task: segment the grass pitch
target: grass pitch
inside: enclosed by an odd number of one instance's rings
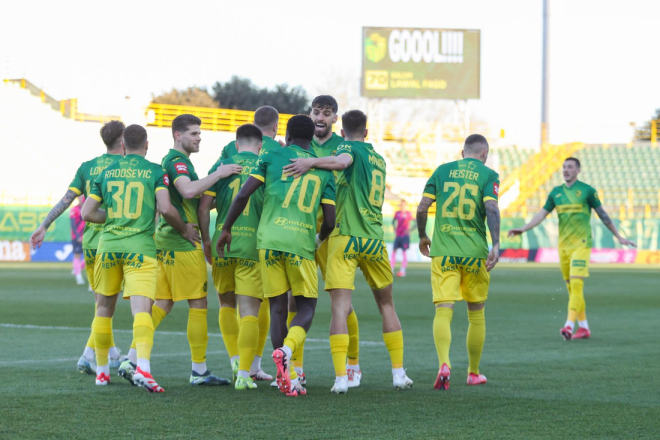
[[[330,316],[328,295],[322,292],[306,348],[305,367],[308,378],[308,396],[288,399],[264,382],[253,392],[238,392],[230,387],[197,388],[189,385],[190,361],[186,335],[187,306],[179,303],[157,331],[152,361],[153,373],[167,393],[155,396],[130,385],[114,374],[110,387],[95,387],[93,376],[81,375],[75,367],[87,338],[93,314],[93,299],[86,289],[75,285],[68,265],[31,265],[0,265],[0,438],[113,438],[123,436],[138,438],[464,438],[658,438],[660,431],[658,316],[660,295],[658,271],[594,269],[585,289],[592,340],[564,342],[558,333],[566,318],[567,296],[558,268],[500,266],[493,272],[490,296],[486,310],[487,334],[481,369],[490,382],[480,387],[465,386],[467,355],[465,346],[467,315],[464,303],[456,306],[453,322],[452,373],[451,390],[441,392],[432,389],[438,366],[433,340],[429,266],[412,266],[406,279],[395,279],[395,299],[405,338],[405,368],[415,384],[411,391],[394,391],[388,355],[382,342],[380,316],[366,284],[359,278],[353,300],[360,321],[362,386],[340,397],[329,394],[334,374],[327,340]],[[210,292],[208,365],[215,374],[227,377],[231,372],[217,324],[218,299]],[[131,339],[132,320],[128,302],[120,300],[114,322],[116,344],[126,352]],[[263,368],[274,374],[267,344]]]

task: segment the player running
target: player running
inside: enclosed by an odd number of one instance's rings
[[[254,114],[254,125],[258,127],[264,137],[259,155],[265,153],[275,148],[278,148],[282,146],[279,142],[274,140],[275,136],[277,135],[279,122],[279,113],[273,106],[262,106],[257,109]],[[238,153],[236,145],[236,140],[232,141],[223,148],[219,161],[229,158]]]
[[[104,224],[95,261],[94,290],[99,294],[96,315],[92,325],[95,341],[97,368],[96,384],[104,386],[109,384],[108,350],[111,344],[111,319],[114,314],[118,293],[123,290],[123,298],[130,298],[132,311],[134,315],[133,332],[137,348],[137,368],[132,381],[151,392],[163,393],[164,389],[154,380],[150,372],[150,357],[153,344],[154,328],[151,315],[152,306],[156,292],[157,264],[154,237],[156,208],[184,236],[192,243],[198,232],[189,224],[184,223],[175,208],[171,205],[167,189],[169,180],[160,166],[144,159],[148,148],[147,131],[139,125],[130,125],[124,130],[122,143],[128,155],[117,160],[103,171],[94,182],[89,195],[83,207],[83,219],[88,222]]]
[[[231,362],[235,387],[239,390],[252,389],[257,387],[253,380],[273,380],[272,376],[267,375],[261,368],[261,359],[269,330],[260,331],[259,318],[264,298],[257,246],[257,231],[263,206],[263,186],[252,194],[245,209],[232,227],[233,242],[230,250],[225,254],[225,258],[220,258],[215,247],[222,230],[230,205],[242,186],[256,169],[256,164],[262,144],[262,132],[256,125],[246,124],[238,128],[236,135],[236,142],[239,152],[227,159],[217,162],[211,169],[211,173],[222,164],[236,164],[243,167],[241,174],[228,177],[220,180],[205,192],[200,201],[199,212],[200,227],[207,259],[211,259],[212,252],[213,278],[220,302],[220,319],[222,335]],[[213,236],[213,247],[209,236],[210,210],[214,207],[218,210]],[[237,305],[240,312],[240,326],[237,317]]]
[[[30,239],[31,246],[36,249],[40,247],[44,240],[47,229],[72,204],[73,200],[82,195],[88,198],[92,182],[108,166],[116,160],[124,155],[124,149],[122,145],[122,136],[125,126],[121,121],[110,121],[102,126],[100,133],[102,139],[107,149],[105,153],[89,161],[83,162],[78,169],[66,193],[54,208],[53,207],[40,226],[35,230]],[[100,234],[103,228],[103,224],[86,223],[83,235],[83,251],[85,259],[85,268],[91,291],[94,278],[94,263]],[[94,335],[92,329],[83,353],[77,364],[78,372],[92,374],[96,374],[96,364],[94,348]],[[120,351],[116,348],[112,332],[110,334],[109,365],[113,368],[118,368],[125,357],[120,355]],[[98,301],[99,295],[95,293],[95,305]]]
[[[407,259],[407,250],[409,249],[411,225],[413,218],[412,214],[406,208],[406,201],[402,199],[400,206],[400,210],[396,212],[392,222],[395,230],[395,238],[393,246],[393,254],[391,262],[391,269],[393,273],[396,263],[396,251],[401,248],[402,254],[402,261],[400,269],[396,276],[401,277],[406,277]]]
[[[359,266],[371,288],[383,320],[383,338],[391,358],[394,388],[407,389],[412,387],[413,381],[407,377],[403,368],[403,339],[401,326],[394,307],[392,292],[393,279],[386,248],[383,240],[382,213],[385,191],[385,161],[373,148],[371,144],[364,142],[367,132],[367,116],[359,110],[351,110],[342,116],[342,135],[346,140],[338,145],[336,155],[323,158],[310,158],[292,159],[293,163],[284,168],[285,172],[291,173],[296,178],[311,169],[318,168],[342,171],[337,181],[337,226],[328,241],[328,260],[325,290],[329,291],[332,303],[332,317],[330,329],[330,343],[336,377],[331,393],[345,394],[349,387],[349,371],[346,366],[349,343],[347,320],[352,308],[351,298],[356,271]]]
[[[335,185],[332,173],[324,170],[312,170],[297,179],[285,174],[282,168],[294,157],[315,157],[310,147],[314,132],[314,124],[308,116],[297,115],[288,120],[286,138],[287,148],[281,148],[261,156],[256,169],[250,176],[232,203],[217,246],[219,257],[223,258],[225,245],[231,251],[232,233],[231,228],[247,206],[250,197],[260,186],[264,185],[264,204],[257,237],[264,295],[270,299],[271,315],[271,341],[277,348],[272,355],[277,367],[277,380],[280,390],[290,396],[306,395],[306,390],[299,382],[295,369],[290,369],[290,361],[292,354],[305,339],[312,322],[318,296],[317,270],[313,259],[315,250],[328,236],[334,227],[335,215]],[[298,311],[287,332],[287,293],[290,289],[294,297]],[[325,216],[320,234],[315,233],[316,214],[321,205]]]
[[[559,251],[561,272],[569,293],[568,316],[564,327],[560,329],[561,336],[567,341],[573,339],[588,339],[591,335],[586,315],[586,305],[584,297],[584,279],[590,276],[588,269],[592,246],[591,219],[591,209],[594,209],[603,223],[607,227],[623,246],[636,246],[633,242],[622,237],[603,207],[595,189],[577,179],[580,172],[580,161],[576,158],[570,157],[563,162],[563,176],[566,184],[554,188],[550,193],[544,206],[529,222],[521,228],[512,229],[508,233],[509,238],[521,234],[537,226],[556,208],[559,220]],[[580,328],[574,332],[576,318]]]
[[[213,376],[206,366],[206,354],[208,343],[207,304],[207,270],[204,254],[198,240],[192,242],[185,237],[165,218],[161,218],[155,233],[158,264],[158,286],[152,311],[155,330],[171,310],[175,302],[187,300],[189,305],[187,336],[191,352],[192,368],[190,379],[190,385],[227,385],[231,381]],[[197,230],[199,196],[218,180],[240,172],[242,167],[235,165],[222,166],[205,178],[199,179],[189,158],[192,153],[198,152],[201,139],[200,118],[190,114],[176,116],[172,123],[174,146],[162,160],[161,164],[172,184],[168,187],[171,202],[185,223]],[[130,382],[132,371],[130,363],[123,363],[120,374]],[[129,352],[129,357],[133,363],[136,355],[135,339]]]
[[[485,384],[488,379],[478,371],[485,339],[485,303],[487,298],[491,271],[498,261],[500,241],[500,215],[498,203],[499,177],[497,173],[484,165],[488,157],[489,147],[484,136],[473,134],[466,139],[462,153],[463,159],[447,163],[438,167],[426,184],[417,212],[417,223],[420,241],[419,248],[423,255],[432,257],[432,280],[433,299],[436,309],[433,331],[440,369],[434,385],[435,389],[449,389],[450,367],[449,353],[454,302],[464,299],[467,303],[469,326],[467,336],[467,345],[469,361],[467,385]],[[429,207],[435,202],[438,206],[433,233],[433,245],[426,233],[426,227]],[[486,236],[486,220],[493,245],[489,252]]]

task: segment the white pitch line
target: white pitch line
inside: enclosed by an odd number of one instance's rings
[[[4,323],[0,323],[0,327],[22,329],[49,330],[76,331],[91,331],[90,327],[78,327],[56,326],[49,326],[27,325]],[[157,330],[156,335],[188,336],[186,332],[161,331]],[[372,341],[365,341],[361,340],[359,345],[372,346],[385,346],[384,342]],[[307,338],[306,342],[318,342],[329,343],[328,339]],[[128,333],[132,334],[133,330],[119,329],[113,329],[113,332],[118,333]],[[217,333],[209,333],[208,337],[221,337],[221,334]]]

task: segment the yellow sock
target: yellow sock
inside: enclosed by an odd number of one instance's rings
[[[241,319],[239,334],[237,342],[239,357],[239,370],[250,371],[251,366],[255,356],[260,335],[259,326],[259,318],[252,316],[246,316]]]
[[[195,363],[201,363],[206,362],[206,355],[208,344],[208,334],[207,313],[207,309],[200,309],[190,308],[189,313],[187,329],[187,335],[191,352],[191,360]]]
[[[167,311],[166,313],[165,310],[154,304],[152,307],[152,319],[154,330],[154,332],[167,315]],[[129,348],[136,349],[136,343],[134,338]]]
[[[293,326],[295,327],[290,328],[286,337],[283,344],[291,349],[292,353],[296,351],[299,346],[301,346],[306,338],[306,333],[303,328],[298,326]]]
[[[290,328],[292,320],[294,319],[297,314],[297,312],[288,312],[287,319],[287,327]]]
[[[96,353],[97,366],[106,366],[108,363],[108,352],[109,352],[112,329],[111,318],[96,316],[92,324],[92,332],[94,335],[95,355]]]
[[[236,310],[235,308],[225,307],[221,307],[219,314],[219,324],[222,335],[229,357],[231,358],[239,355],[238,350],[238,345],[239,325]]]
[[[479,366],[485,340],[486,331],[485,318],[485,309],[473,311],[468,310],[468,314],[469,326],[467,334],[467,346],[469,361],[468,373],[479,374]]]
[[[266,297],[262,302],[260,307],[258,316],[259,328],[259,337],[257,346],[256,351],[256,356],[263,356],[264,349],[267,341],[269,331],[270,323],[270,318],[269,301]]]
[[[584,296],[583,292],[584,284],[584,280],[579,278],[571,278],[570,281],[570,286],[569,307],[568,316],[567,320],[573,322],[577,319],[579,313],[585,306]]]
[[[347,355],[349,344],[349,334],[338,334],[336,335],[330,335],[330,347],[336,376],[338,377],[347,375],[346,367]]]
[[[449,358],[449,353],[451,342],[451,324],[453,316],[453,309],[445,307],[437,307],[433,325],[433,334],[440,368],[445,362],[450,369],[451,365]]]
[[[358,319],[356,314],[354,310],[347,316],[348,336],[349,338],[347,356],[349,366],[350,365],[359,365],[359,328]]]
[[[152,317],[149,313],[143,312],[135,314],[133,325],[133,333],[136,344],[137,358],[140,359],[150,360],[151,353],[154,339],[154,331],[155,331]]]
[[[404,343],[402,334],[402,330],[393,332],[383,333],[383,337],[386,347],[389,352],[392,364],[392,368],[403,368],[403,351]]]
[[[92,324],[91,328],[90,335],[86,344],[86,347],[90,347],[92,349],[96,348],[95,347],[94,339],[93,324]],[[97,306],[95,303],[95,308],[94,317],[96,317]]]

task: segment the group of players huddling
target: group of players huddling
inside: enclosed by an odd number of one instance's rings
[[[254,113],[254,123],[238,127],[235,141],[228,144],[205,178],[199,178],[189,156],[199,151],[202,121],[194,115],[180,115],[172,121],[173,147],[158,165],[144,159],[149,145],[145,128],[112,120],[101,128],[101,136],[108,152],[81,165],[66,194],[31,237],[32,247],[40,246],[50,225],[79,196],[86,195],[81,215],[86,222],[83,243],[86,271],[97,300],[91,333],[77,370],[96,375],[96,385],[109,385],[111,367],[127,380],[152,392],[165,392],[151,374],[150,361],[155,331],[177,301],[188,300],[189,310],[187,330],[192,362],[191,385],[227,385],[233,382],[237,391],[256,388],[256,381],[273,381],[260,365],[269,330],[277,374],[273,384],[288,396],[305,395],[304,344],[315,313],[318,295],[318,266],[331,299],[330,349],[336,376],[331,392],[340,395],[361,384],[362,374],[359,364],[359,328],[351,297],[358,266],[371,288],[383,321],[383,338],[391,359],[394,388],[409,389],[414,384],[403,368],[403,335],[392,297],[393,271],[384,240],[382,211],[386,185],[386,162],[366,140],[367,116],[357,109],[343,113],[341,137],[333,132],[339,105],[330,95],[314,98],[310,115],[295,115],[288,121],[284,144],[274,140],[280,119],[276,108],[263,106]],[[462,159],[439,166],[428,181],[416,214],[422,255],[432,257],[432,291],[436,312],[432,328],[440,366],[434,388],[449,388],[451,324],[455,300],[468,302],[468,385],[487,383],[479,368],[485,337],[485,307],[492,269],[498,260],[500,242],[499,175],[485,165],[490,147],[482,135],[470,135],[465,142]],[[553,190],[543,211],[526,226],[509,232],[517,235],[537,225],[555,206],[559,212],[562,273],[569,286],[569,319],[561,332],[565,339],[589,336],[582,286],[587,270],[591,243],[590,212],[592,206],[622,244],[633,244],[619,236],[592,188],[576,180],[580,162],[571,158],[563,164],[566,184]],[[207,262],[212,265],[213,281],[220,300],[219,325],[232,369],[232,381],[214,376],[206,366],[207,336]],[[131,302],[134,338],[127,356],[122,356],[113,341],[112,318],[119,292]],[[433,202],[438,204],[432,243],[426,233],[428,211]],[[216,225],[210,225],[210,210],[217,209]],[[493,246],[489,249],[486,235],[487,222]],[[576,317],[583,333],[573,333]]]

